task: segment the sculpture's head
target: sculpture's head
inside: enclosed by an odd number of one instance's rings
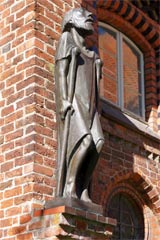
[[[63,20],[62,25],[62,30],[63,32],[68,31],[73,27],[80,29],[81,29],[87,33],[87,35],[88,35],[92,34],[94,30],[93,25],[94,20],[93,19],[93,15],[92,13],[88,11],[83,8],[75,8],[66,13]]]

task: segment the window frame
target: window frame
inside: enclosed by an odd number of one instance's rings
[[[117,104],[112,102],[107,99],[104,99],[119,108],[124,112],[134,117],[142,120],[145,121],[145,93],[144,74],[144,57],[142,52],[135,44],[135,43],[124,34],[110,25],[100,21],[98,22],[98,26],[108,29],[116,33],[116,38],[117,44],[116,42],[117,60],[117,67],[116,65],[117,73],[117,97],[118,99]],[[123,66],[123,39],[128,43],[136,50],[140,57],[140,68],[141,76],[140,80],[141,84],[141,109],[142,115],[139,115],[131,111],[130,111],[124,107],[124,85]]]

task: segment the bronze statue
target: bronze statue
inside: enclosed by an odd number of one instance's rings
[[[56,80],[56,104],[57,112],[58,134],[58,148],[57,197],[70,197],[77,198],[91,203],[88,192],[89,185],[93,171],[97,163],[104,141],[103,135],[99,119],[99,115],[97,110],[98,106],[98,99],[99,83],[101,75],[101,61],[96,53],[86,48],[85,43],[85,37],[93,33],[93,14],[82,8],[79,8],[68,11],[63,19],[62,28],[63,32],[59,41],[56,56],[55,76]]]

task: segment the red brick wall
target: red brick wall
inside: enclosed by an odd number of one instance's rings
[[[112,197],[119,192],[127,194],[133,198],[138,204],[142,210],[144,215],[145,231],[145,236],[149,235],[149,239],[157,239],[160,234],[159,218],[160,216],[160,175],[159,171],[160,163],[160,138],[158,134],[156,138],[144,133],[141,127],[142,125],[135,120],[131,122],[131,118],[128,119],[122,112],[112,107],[113,112],[109,113],[107,110],[110,106],[105,103],[102,107],[102,124],[105,136],[105,143],[102,154],[93,178],[92,185],[92,197],[98,204],[100,201],[106,210],[109,206],[109,202],[112,201]],[[145,75],[146,119],[147,124],[156,132],[158,133],[158,119],[157,117],[159,112],[158,108],[157,99],[156,67],[158,63],[156,57],[157,48],[159,43],[155,36],[155,41],[151,40],[158,32],[156,23],[154,22],[140,11],[130,4],[129,1],[114,1],[98,1],[97,3],[98,19],[103,22],[109,24],[126,35],[140,48],[144,55],[145,62],[144,69]],[[107,99],[107,93],[108,89],[105,89],[106,84],[104,76],[103,83],[104,88],[102,91]],[[152,31],[146,35],[145,30],[152,24]],[[145,20],[144,24],[138,25],[141,21],[144,16]]]
[[[0,5],[1,19],[0,23],[1,27],[1,39],[0,37],[1,55],[0,67],[1,75],[1,82],[0,86],[1,90],[1,108],[0,113],[1,129],[0,176],[0,200],[1,198],[0,211],[1,218],[0,225],[0,238],[3,239],[8,238],[16,234],[24,231],[26,227],[22,226],[12,231],[12,226],[19,226],[22,215],[28,214],[35,203],[32,201],[35,189],[33,170],[36,153],[34,151],[35,145],[35,140],[37,136],[36,131],[34,131],[34,119],[38,117],[35,110],[36,104],[36,95],[33,90],[37,77],[37,85],[39,80],[36,75],[32,74],[36,64],[37,59],[34,53],[34,46],[35,40],[34,36],[35,32],[34,28],[35,24],[35,5],[34,1],[1,1]]]
[[[43,208],[44,200],[53,199],[56,185],[56,153],[57,146],[54,83],[54,56],[57,42],[60,35],[60,28],[63,15],[68,10],[81,4],[96,14],[95,4],[91,1],[70,0],[66,1],[60,0],[19,0],[2,0],[0,4],[1,17],[0,22],[0,88],[1,92],[0,107],[0,218],[0,239],[6,240],[37,239],[37,229],[42,228],[41,222],[33,220],[33,209],[38,208]],[[156,232],[158,215],[160,206],[159,197],[160,182],[158,157],[160,148],[157,141],[117,123],[103,115],[102,123],[106,140],[101,159],[95,172],[92,187],[92,197],[96,203],[103,203],[104,209],[107,205],[107,200],[117,184],[122,183],[124,187],[126,180],[131,185],[142,183],[137,190],[140,199],[145,197],[147,203],[144,208],[147,220],[153,220],[151,226]],[[147,112],[150,125],[156,129],[157,102],[155,74],[155,52],[153,48],[157,48],[157,41],[150,45],[149,40],[152,36],[147,35],[146,39],[134,26],[134,21],[131,26],[127,20],[132,14],[125,18],[121,17],[125,11],[126,1],[120,13],[113,12],[120,3],[116,0],[111,9],[107,9],[113,1],[99,0],[98,18],[111,24],[118,29],[127,31],[128,36],[140,46],[145,53],[146,73],[146,90],[148,94],[146,98]],[[88,45],[97,44],[97,34],[92,39],[88,39]],[[150,239],[156,239],[158,233],[154,232],[155,236]]]
[[[159,231],[158,217],[156,219],[156,215],[158,216],[160,210],[160,202],[159,198],[160,186],[160,178],[159,169],[160,165],[159,161],[160,151],[160,144],[152,139],[146,137],[112,120],[108,120],[103,115],[102,121],[105,137],[105,143],[102,154],[93,178],[92,187],[92,197],[96,203],[101,202],[105,209],[106,209],[112,196],[116,194],[119,189],[123,192],[127,193],[140,202],[140,206],[143,210],[144,214],[144,220],[149,223],[149,231],[152,231],[152,239],[156,239],[155,231]],[[149,212],[149,217],[147,214]]]

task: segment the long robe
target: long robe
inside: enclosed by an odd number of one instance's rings
[[[96,53],[92,51],[86,50],[85,51],[81,51],[77,58],[77,62],[74,91],[72,104],[74,111],[71,117],[70,122],[69,132],[67,141],[67,145],[66,164],[69,164],[70,159],[83,138],[88,134],[91,134],[95,145],[100,139],[104,139],[99,118],[97,108],[98,102],[98,89],[96,75],[96,69],[95,62],[98,57]],[[62,88],[58,72],[61,65],[61,59],[67,59],[71,62],[72,53],[71,55],[72,50],[76,45],[72,37],[71,33],[65,31],[60,38],[58,48],[57,47],[55,72],[56,80],[56,106],[57,112],[58,134],[58,163],[60,167],[61,161],[61,154],[63,138],[64,126],[64,120],[61,119],[60,112],[62,100]],[[67,79],[68,86],[70,82],[70,67],[69,65]]]

